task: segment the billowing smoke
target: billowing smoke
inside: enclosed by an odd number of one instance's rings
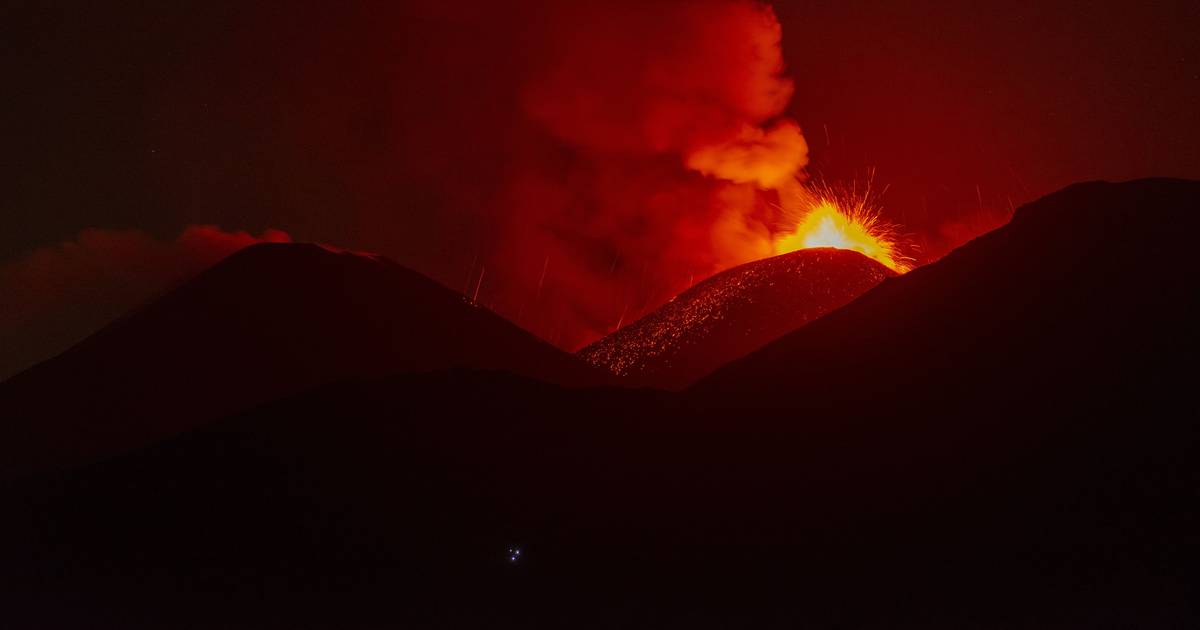
[[[105,324],[248,245],[260,242],[287,242],[291,238],[284,232],[269,229],[256,237],[245,232],[225,232],[214,226],[189,226],[174,241],[165,241],[138,230],[86,229],[74,239],[54,246],[41,248],[0,268],[0,291],[4,308],[0,308],[0,379],[62,351]]]
[[[734,138],[718,144],[699,147],[689,153],[686,160],[687,167],[705,174],[737,183],[753,183],[763,189],[778,190],[788,186],[807,162],[807,146],[799,127],[793,121],[785,120],[768,130],[747,126]]]
[[[380,3],[331,12],[321,7],[255,8],[243,33],[270,32],[280,43],[266,50],[258,40],[215,48],[186,79],[173,77],[152,110],[153,180],[166,191],[164,202],[183,224],[206,220],[285,226],[291,233],[384,253],[439,280],[561,347],[574,349],[636,318],[713,272],[773,254],[773,240],[808,159],[805,137],[786,113],[795,89],[782,62],[780,26],[768,5],[747,0],[682,0],[468,2]],[[93,302],[91,322],[104,322],[197,268],[182,242],[166,243],[142,234],[87,232],[75,242],[31,255],[54,260],[8,318],[31,322],[47,311],[46,326],[91,332],[68,322],[69,304]],[[135,261],[178,255],[179,274],[153,270]],[[128,240],[137,255],[115,264],[105,252]],[[65,297],[49,298],[55,281]]]
[[[473,268],[465,284],[470,295],[478,288],[481,301],[562,347],[575,348],[641,315],[690,285],[724,268],[769,255],[781,218],[780,203],[807,165],[807,146],[798,124],[782,116],[794,93],[780,54],[781,30],[770,7],[754,2],[715,0],[698,2],[608,3],[545,9],[539,19],[550,35],[525,79],[520,96],[521,111],[535,130],[512,150],[510,174],[497,199],[498,245]]]

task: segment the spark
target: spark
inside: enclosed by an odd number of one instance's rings
[[[472,302],[477,303],[478,299],[479,292],[486,272],[486,265],[481,266],[481,270],[472,300]]]
[[[621,327],[628,312],[629,308],[629,301],[626,299],[626,303],[614,330],[619,330]]]
[[[828,187],[807,190],[801,197],[794,228],[775,238],[775,254],[781,254],[807,248],[828,247],[853,250],[878,261],[898,273],[904,273],[912,269],[912,259],[902,253],[903,245],[893,225],[881,219],[877,208],[871,205],[871,187],[869,179],[865,190],[861,195],[852,190],[840,193]]]

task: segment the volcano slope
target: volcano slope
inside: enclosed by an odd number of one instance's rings
[[[117,321],[64,353],[0,384],[0,463],[0,476],[62,464],[141,445],[208,420],[318,385],[353,378],[458,367],[504,370],[551,382],[575,385],[604,382],[604,375],[429,279],[381,257],[335,252],[316,245],[271,243],[246,248],[159,299]]]
[[[880,263],[850,250],[820,248],[802,250],[753,262],[724,271],[692,287],[652,313],[580,350],[577,355],[590,363],[619,375],[629,384],[679,390],[720,367],[841,306],[895,273]]]
[[[1022,208],[1011,223],[937,263],[882,284],[854,302],[719,371],[681,394],[614,388],[569,389],[493,372],[441,372],[331,385],[268,405],[122,457],[8,486],[1,498],[9,509],[0,526],[0,585],[11,597],[6,614],[16,625],[157,627],[688,627],[999,628],[1194,627],[1197,622],[1197,512],[1194,508],[1200,475],[1193,376],[1196,273],[1185,247],[1163,247],[1162,233],[1193,234],[1199,225],[1200,184],[1172,180],[1079,184]]]
[[[1196,266],[1186,240],[1199,225],[1194,182],[1160,179],[1116,184],[1098,183],[1077,184],[1018,209],[1009,225],[980,237],[938,262],[880,285],[851,304],[718,371],[693,388],[693,395],[707,402],[809,413],[852,401],[881,400],[886,406],[973,402],[981,399],[1014,400],[1043,393],[1066,394],[1104,390],[1102,386],[1130,375],[1132,365],[1157,364],[1194,340],[1191,327],[1182,325],[1193,312],[1188,298],[1195,292]],[[793,396],[796,390],[824,392],[822,396]]]

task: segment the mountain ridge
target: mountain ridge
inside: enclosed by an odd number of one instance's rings
[[[136,444],[263,402],[328,382],[400,372],[463,368],[509,370],[550,382],[577,385],[605,383],[608,377],[428,278],[382,257],[336,252],[318,245],[264,243],[245,248],[156,300],[130,312],[57,357],[26,370],[0,384],[0,404],[10,411],[0,429],[7,437],[9,456],[2,469],[35,468],[41,452],[103,451],[125,443]],[[58,395],[62,391],[88,392],[85,397]]]

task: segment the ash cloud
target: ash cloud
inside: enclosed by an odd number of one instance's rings
[[[155,207],[174,208],[166,226],[203,222],[280,225],[291,232],[388,255],[467,295],[558,346],[573,350],[648,311],[714,272],[771,254],[783,193],[807,163],[807,148],[798,124],[784,116],[795,89],[781,58],[781,27],[767,4],[739,0],[485,3],[368,3],[330,12],[325,5],[251,6],[237,16],[243,26],[146,95],[147,136],[154,149],[143,181],[156,182]],[[186,274],[137,271],[127,285],[109,278],[98,258],[78,259],[66,248],[55,253],[62,266],[97,264],[93,277],[62,269],[62,303],[96,302],[94,322],[103,323],[151,294],[128,287],[165,286]],[[52,300],[47,279],[38,295],[24,294],[12,319],[29,320]],[[144,253],[183,246],[138,236]],[[55,328],[62,315],[49,314],[44,327]],[[262,46],[257,34],[271,33],[272,46]],[[97,214],[76,225],[103,223]],[[54,334],[60,340],[83,334]]]
[[[563,348],[574,349],[647,312],[691,284],[725,268],[772,254],[772,234],[780,220],[780,189],[794,185],[807,162],[807,146],[798,124],[782,116],[795,89],[785,72],[781,51],[781,28],[769,6],[753,2],[699,2],[614,3],[548,8],[541,18],[547,41],[523,83],[519,104],[533,132],[515,148],[509,168],[512,174],[495,201],[501,226],[490,259],[495,275],[481,292],[490,306]]]

